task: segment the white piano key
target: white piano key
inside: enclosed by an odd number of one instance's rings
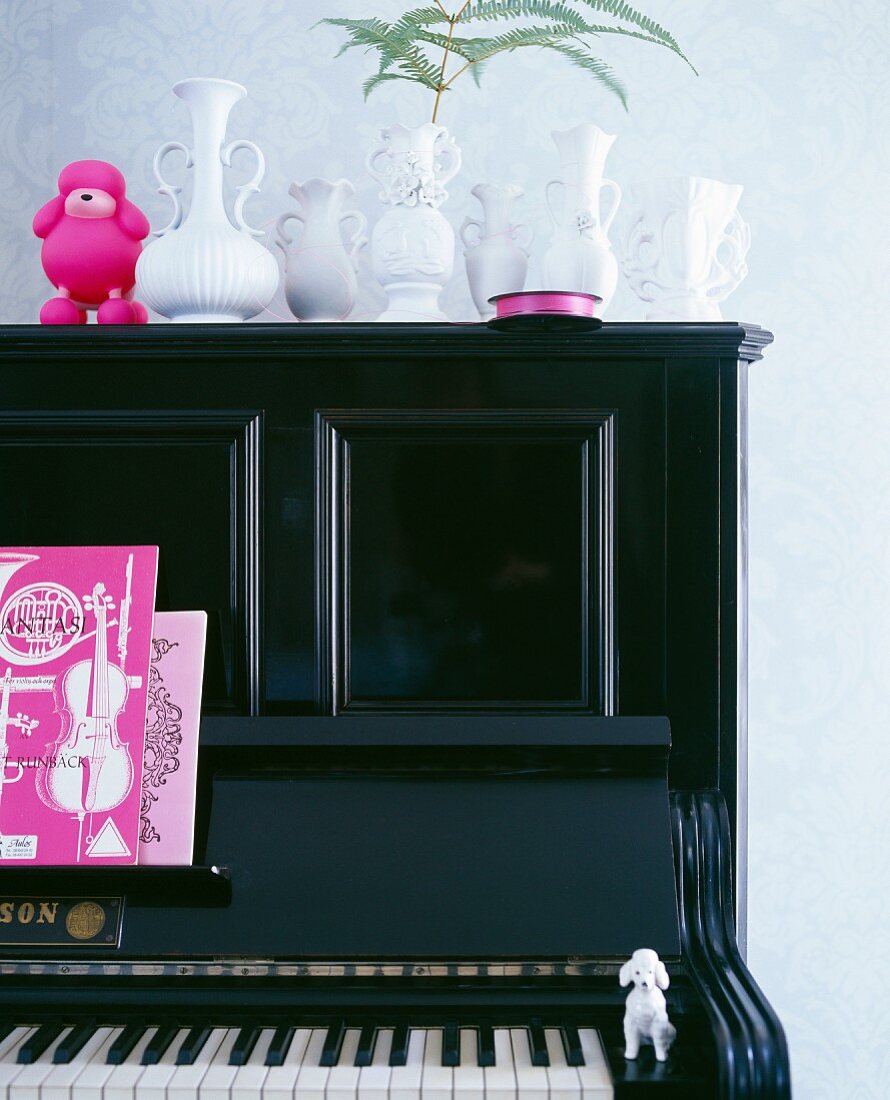
[[[478,1065],[477,1035],[475,1029],[463,1028],[460,1031],[460,1065],[454,1068],[454,1092],[455,1100],[484,1100],[485,1092],[484,1069]]]
[[[548,1079],[550,1100],[581,1100],[581,1082],[576,1068],[567,1064],[561,1033],[558,1029],[546,1028],[544,1033],[550,1064],[546,1071]]]
[[[358,1086],[358,1100],[387,1100],[390,1085],[391,1069],[389,1065],[389,1059],[392,1047],[393,1029],[384,1029],[377,1032],[371,1065],[361,1068]]]
[[[262,1088],[262,1100],[284,1100],[294,1094],[299,1073],[305,1057],[305,1053],[313,1030],[306,1028],[298,1028],[294,1034],[282,1065],[275,1067],[270,1067]]]
[[[495,1066],[483,1068],[486,1100],[515,1100],[517,1087],[510,1033],[507,1028],[495,1028],[493,1033],[495,1053]]]
[[[422,1029],[412,1029],[409,1034],[406,1065],[391,1067],[390,1086],[390,1100],[420,1100],[426,1032]]]
[[[261,1094],[263,1085],[269,1069],[264,1063],[272,1039],[275,1033],[275,1028],[267,1028],[262,1030],[245,1066],[239,1067],[232,1083],[230,1092],[231,1100],[255,1100]]]
[[[53,1058],[55,1051],[59,1044],[70,1032],[71,1028],[64,1028],[56,1038],[33,1063],[23,1066],[21,1071],[8,1086],[8,1095],[11,1100],[40,1100],[40,1092],[41,1086],[54,1069]]]
[[[531,1051],[528,1034],[525,1028],[514,1028],[510,1030],[517,1084],[517,1095],[520,1100],[548,1100],[548,1081],[546,1067],[534,1066],[531,1059]]]
[[[141,1058],[146,1048],[156,1032],[157,1028],[149,1027],[124,1062],[111,1068],[112,1072],[108,1077],[101,1091],[102,1100],[133,1100],[133,1094],[137,1082],[146,1068],[141,1065]]]
[[[330,1069],[319,1064],[328,1028],[312,1029],[293,1093],[296,1100],[324,1100],[325,1088]]]
[[[17,1076],[25,1067],[17,1063],[16,1059],[20,1048],[34,1032],[37,1028],[29,1027],[17,1027],[0,1045],[0,1098],[6,1098],[10,1086]]]
[[[148,1066],[137,1082],[135,1090],[135,1100],[165,1100],[166,1089],[176,1070],[176,1058],[183,1041],[189,1033],[189,1028],[183,1028],[176,1034],[164,1053],[155,1065]]]
[[[611,1075],[606,1057],[599,1034],[595,1029],[578,1028],[578,1032],[585,1061],[585,1066],[577,1067],[582,1086],[584,1100],[613,1100],[614,1090]]]
[[[450,1100],[453,1089],[453,1071],[452,1067],[442,1065],[443,1031],[437,1027],[427,1031],[424,1053],[421,1089],[421,1100]]]
[[[212,1058],[209,1065],[198,1086],[198,1097],[202,1100],[229,1100],[229,1088],[239,1067],[228,1065],[232,1048],[240,1032],[240,1028],[235,1027],[228,1030]]]
[[[205,1043],[196,1056],[192,1064],[177,1067],[167,1086],[167,1100],[195,1100],[199,1086],[211,1064],[218,1050],[229,1031],[224,1028],[217,1028],[212,1030]]]
[[[355,1067],[354,1063],[361,1033],[360,1029],[348,1028],[345,1033],[337,1065],[330,1068],[325,1090],[326,1100],[356,1100],[361,1067]]]
[[[103,1088],[107,1080],[117,1067],[107,1064],[106,1059],[110,1048],[122,1032],[122,1026],[111,1029],[101,1045],[81,1071],[71,1086],[71,1100],[102,1100]]]
[[[40,1092],[41,1100],[71,1100],[72,1087],[92,1059],[104,1046],[113,1029],[109,1027],[98,1028],[87,1042],[69,1063],[55,1066],[42,1085]]]

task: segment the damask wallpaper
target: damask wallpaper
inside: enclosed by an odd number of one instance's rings
[[[753,229],[748,278],[724,306],[724,316],[759,322],[778,338],[751,376],[750,493],[750,830],[749,963],[788,1028],[796,1095],[807,1100],[882,1100],[890,1079],[890,1018],[881,1011],[890,957],[887,835],[890,738],[886,737],[890,643],[890,432],[890,383],[882,350],[883,295],[890,284],[888,174],[890,167],[890,6],[880,0],[639,0],[638,6],[672,30],[700,71],[698,79],[673,55],[636,42],[604,40],[601,48],[632,89],[629,114],[581,73],[554,56],[529,49],[495,59],[477,90],[469,80],[446,95],[441,117],[463,148],[464,164],[442,209],[456,228],[476,204],[468,192],[477,181],[517,182],[526,190],[518,209],[536,231],[528,286],[536,285],[549,230],[542,189],[558,168],[550,130],[589,120],[618,135],[606,171],[623,186],[651,176],[690,173],[745,184],[740,208]],[[232,113],[229,136],[254,139],[267,155],[268,171],[261,193],[246,206],[250,221],[268,226],[291,204],[287,184],[314,175],[352,179],[360,208],[373,220],[379,207],[363,162],[382,124],[421,122],[430,115],[430,96],[400,81],[385,85],[365,104],[359,86],[374,64],[358,50],[332,61],[342,35],[332,27],[309,28],[325,14],[395,16],[404,6],[396,0],[0,0],[0,321],[32,323],[47,292],[29,222],[65,162],[85,156],[112,160],[126,172],[130,195],[159,226],[168,214],[151,176],[150,159],[161,141],[188,138],[187,111],[169,87],[184,76],[223,76],[245,84],[250,94]],[[475,319],[460,255],[443,304],[453,320]],[[374,317],[383,304],[364,257],[357,316]],[[645,309],[621,283],[610,317],[641,319]],[[279,299],[270,314],[291,319]],[[611,237],[621,239],[621,213]]]

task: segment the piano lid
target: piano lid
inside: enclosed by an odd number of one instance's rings
[[[262,769],[249,766],[250,719],[215,722],[207,742],[231,745],[238,726],[243,766],[215,775],[204,862],[231,868],[233,898],[229,908],[171,909],[159,921],[157,909],[129,907],[119,956],[244,957],[273,960],[528,960],[611,959],[647,945],[666,957],[679,954],[679,935],[668,804],[667,755],[670,737],[667,719],[582,718],[500,719],[465,717],[428,721],[415,715],[384,720],[355,718],[293,720],[293,736],[277,736],[284,749],[278,763],[264,751]],[[360,751],[360,767],[349,764]]]

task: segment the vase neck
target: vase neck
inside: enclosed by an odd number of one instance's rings
[[[195,168],[193,197],[189,217],[194,220],[230,223],[226,213],[223,198],[223,167],[221,156],[229,115],[233,106],[245,93],[241,86],[227,81],[205,80],[186,80],[173,89],[186,103],[192,119]]]

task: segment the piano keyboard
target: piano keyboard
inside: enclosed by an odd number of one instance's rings
[[[613,1097],[613,1084],[597,1030],[569,1027],[459,1027],[456,1023],[439,1028],[352,1028],[339,1023],[328,1027],[122,1027],[60,1026],[0,1027],[0,1100],[258,1100],[441,1100],[605,1100]]]

